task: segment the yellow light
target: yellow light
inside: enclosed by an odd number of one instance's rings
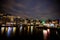
[[[11,21],[13,21],[13,18],[11,18]]]
[[[33,31],[33,26],[31,26],[31,34]]]
[[[30,28],[28,25],[28,30],[27,30],[29,33],[29,28]]]
[[[3,34],[5,27],[1,27],[1,33]]]
[[[7,32],[8,31],[8,27],[6,27],[5,31]]]
[[[13,27],[13,33],[17,32],[16,31],[16,27]]]

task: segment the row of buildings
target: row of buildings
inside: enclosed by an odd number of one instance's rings
[[[22,24],[25,25],[29,25],[40,26],[40,27],[43,26],[49,26],[50,23],[52,27],[53,26],[57,26],[56,27],[58,26],[59,28],[60,24],[59,20],[55,19],[56,20],[42,20],[29,18],[22,18],[19,16],[13,16],[9,14],[6,14],[0,13],[0,25],[3,26],[18,26]]]

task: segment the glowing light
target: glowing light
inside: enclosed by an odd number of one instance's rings
[[[8,27],[6,27],[5,31],[7,32],[8,31]]]
[[[47,32],[47,30],[43,30],[43,33],[46,34]]]
[[[47,35],[50,36],[50,29],[47,29]]]
[[[43,30],[44,40],[48,39],[47,38],[47,30]]]
[[[53,27],[54,27],[54,24],[51,24],[48,26]]]
[[[13,33],[17,32],[16,31],[16,27],[13,27]]]
[[[45,24],[43,25],[49,27],[49,24]]]
[[[7,36],[10,36],[12,29],[11,27],[8,27]]]
[[[33,31],[33,26],[31,26],[31,34]]]
[[[23,27],[21,25],[20,30],[21,33]]]
[[[28,30],[27,30],[29,33],[29,28],[30,28],[28,25]]]
[[[33,25],[33,23],[30,24]]]
[[[47,29],[47,32],[50,32],[50,29]]]
[[[1,27],[1,33],[3,34],[5,27]]]
[[[42,24],[45,25],[45,21],[42,21]]]

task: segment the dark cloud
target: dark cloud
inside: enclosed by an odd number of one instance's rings
[[[4,11],[5,9],[6,13],[9,13],[13,15],[18,15],[23,17],[27,16],[25,17],[34,17],[32,18],[40,17],[44,16],[44,18],[59,18],[60,16],[59,12],[60,14],[60,7],[58,6],[60,6],[58,1],[56,0],[4,0],[3,2],[2,0],[2,5],[1,5]]]

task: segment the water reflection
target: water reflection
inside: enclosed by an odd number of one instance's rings
[[[8,31],[8,27],[6,27],[5,30],[6,33]]]
[[[7,36],[9,37],[11,33],[12,29],[11,27],[8,27]]]
[[[28,26],[27,32],[29,33],[30,26]]]
[[[5,27],[1,27],[1,34],[5,33],[4,32]]]
[[[43,30],[44,40],[47,40],[47,30]]]
[[[10,37],[13,32],[13,35],[16,36],[14,35],[16,32],[16,30],[18,30],[17,33],[18,31],[17,35],[20,31],[21,35],[31,35],[29,34],[33,35],[31,34],[36,35],[38,36],[36,37],[43,38],[45,39],[43,40],[49,40],[47,39],[49,36],[53,36],[54,37],[59,34],[60,30],[59,33],[57,30],[51,29],[43,29],[39,28],[41,29],[34,27],[36,26],[27,25],[29,26],[24,26],[24,28],[21,24],[19,27],[1,27],[1,33],[4,33],[4,29],[7,35],[6,36]],[[43,36],[44,37],[39,37],[42,36]],[[54,33],[54,31],[55,31],[55,32]],[[19,33],[19,35],[20,35],[20,34]],[[42,34],[43,34],[44,35],[42,35]]]
[[[16,27],[13,27],[13,33],[14,35],[16,31]]]
[[[43,30],[44,40],[47,40],[50,35],[50,29],[46,29],[48,30]]]
[[[22,28],[23,28],[21,24],[20,28],[20,32],[22,32]]]
[[[33,26],[31,26],[31,35],[33,32]]]
[[[50,29],[47,29],[47,32],[49,36],[50,34]]]

